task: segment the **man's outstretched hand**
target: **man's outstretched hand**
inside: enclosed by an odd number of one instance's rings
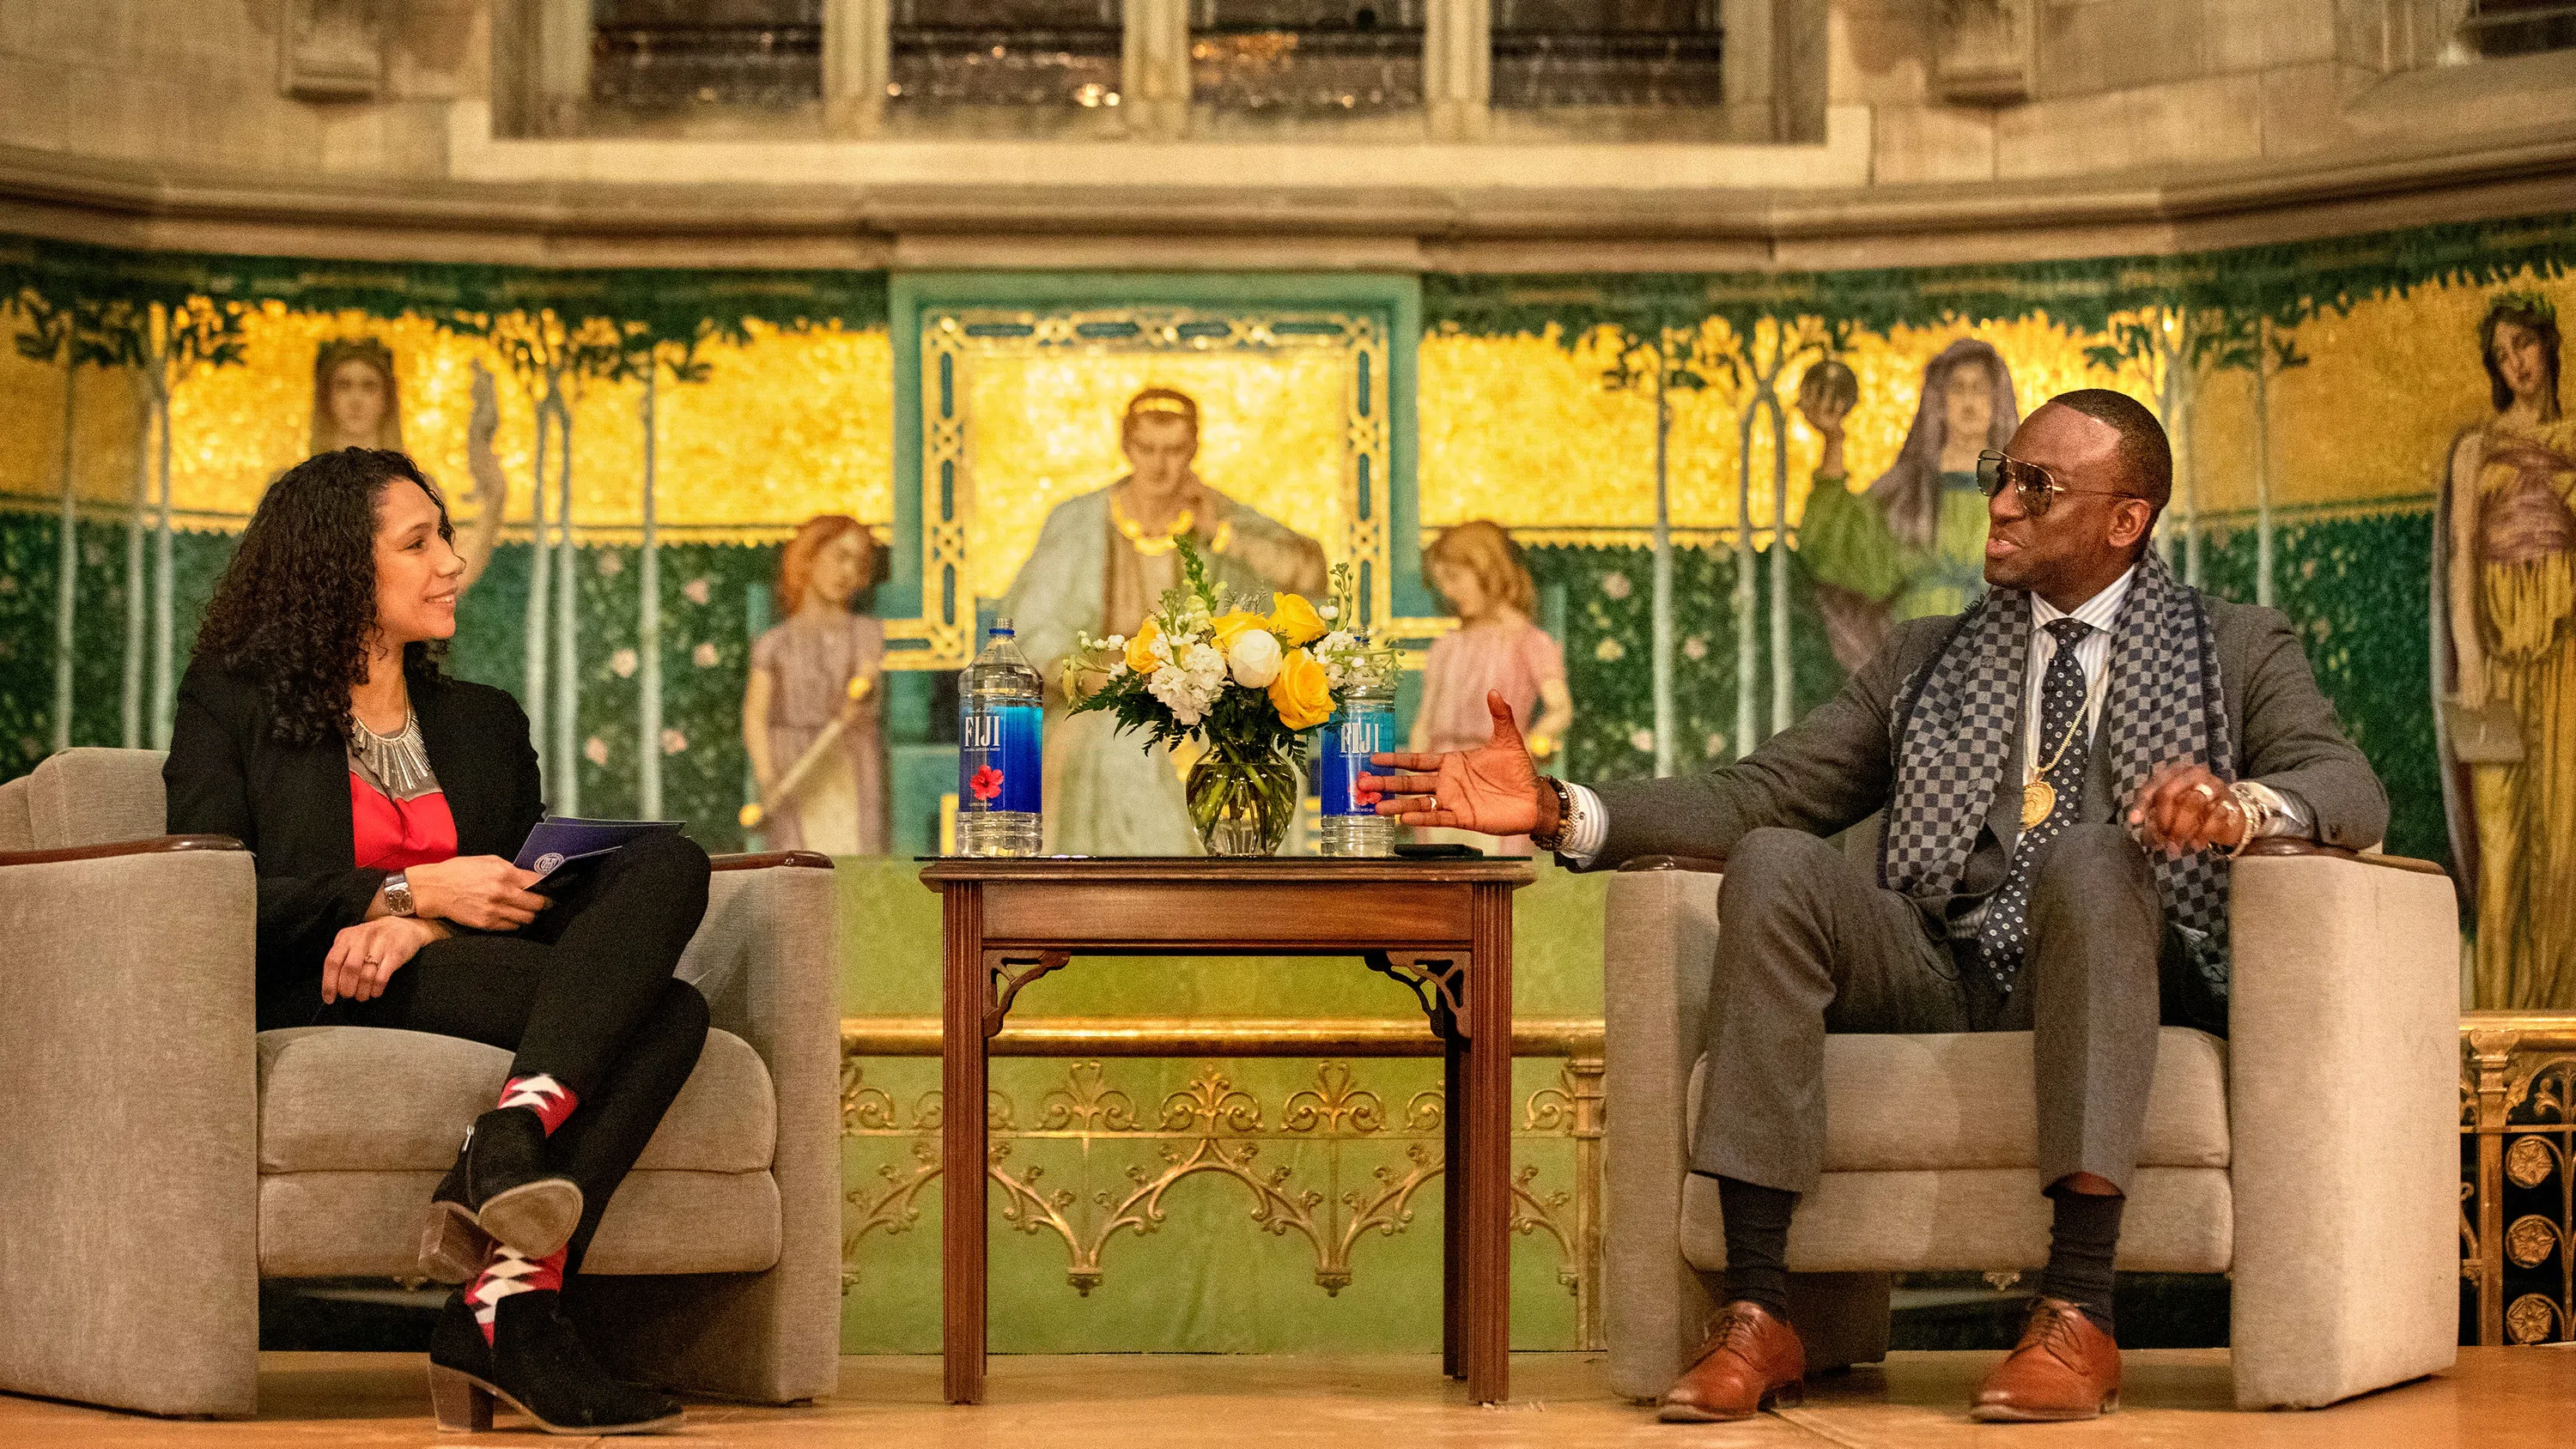
[[[1399,752],[1371,755],[1370,765],[1407,772],[1388,775],[1360,774],[1356,787],[1362,799],[1376,799],[1378,812],[1413,826],[1455,828],[1502,836],[1531,834],[1541,825],[1542,809],[1553,826],[1553,792],[1542,792],[1535,765],[1509,707],[1499,692],[1488,692],[1487,702],[1494,726],[1490,742],[1473,750],[1440,754]]]

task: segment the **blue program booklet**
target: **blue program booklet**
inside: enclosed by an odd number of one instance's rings
[[[544,878],[530,888],[540,893],[562,883],[576,865],[603,857],[644,835],[680,829],[684,821],[614,821],[548,816],[532,829],[513,861],[518,868],[536,871]]]

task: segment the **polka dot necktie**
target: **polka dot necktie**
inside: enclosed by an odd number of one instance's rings
[[[2087,695],[2086,679],[2076,656],[2076,644],[2092,631],[2092,626],[2072,618],[2059,618],[2044,626],[2056,641],[2056,650],[2043,677],[2036,763],[2055,761],[2040,777],[2055,793],[2054,808],[2037,824],[2023,827],[2005,880],[1990,901],[1978,931],[1978,961],[2004,993],[2012,991],[2025,953],[2031,883],[2051,844],[2074,816],[2092,741],[2080,726]]]

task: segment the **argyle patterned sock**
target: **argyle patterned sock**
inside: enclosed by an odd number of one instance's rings
[[[542,1258],[530,1258],[504,1246],[496,1246],[481,1272],[466,1289],[466,1298],[488,1346],[493,1340],[497,1305],[502,1299],[518,1293],[537,1291],[561,1291],[567,1249],[560,1249]]]
[[[497,1104],[499,1108],[524,1107],[534,1112],[549,1136],[574,1110],[578,1103],[577,1095],[547,1073],[525,1076],[514,1076],[506,1082]]]

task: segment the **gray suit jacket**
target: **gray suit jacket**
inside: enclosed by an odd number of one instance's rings
[[[1748,830],[1785,826],[1828,837],[1884,813],[1893,789],[1891,701],[1907,676],[1937,653],[1954,629],[1955,615],[1901,623],[1881,652],[1830,701],[1735,764],[1704,775],[1593,785],[1608,814],[1603,848],[1584,869],[1603,869],[1646,855],[1725,856]],[[2389,817],[2386,793],[2364,756],[2345,736],[2285,615],[2206,596],[2242,775],[2298,797],[2311,810],[2317,840],[2358,849],[2380,842]],[[2115,799],[2102,749],[2096,748],[2079,806],[2083,820],[2113,821],[2125,803]],[[2005,789],[1989,819],[2005,859],[2018,828],[2016,794]],[[1999,884],[2000,871],[1972,871],[1962,890],[1983,893]]]

